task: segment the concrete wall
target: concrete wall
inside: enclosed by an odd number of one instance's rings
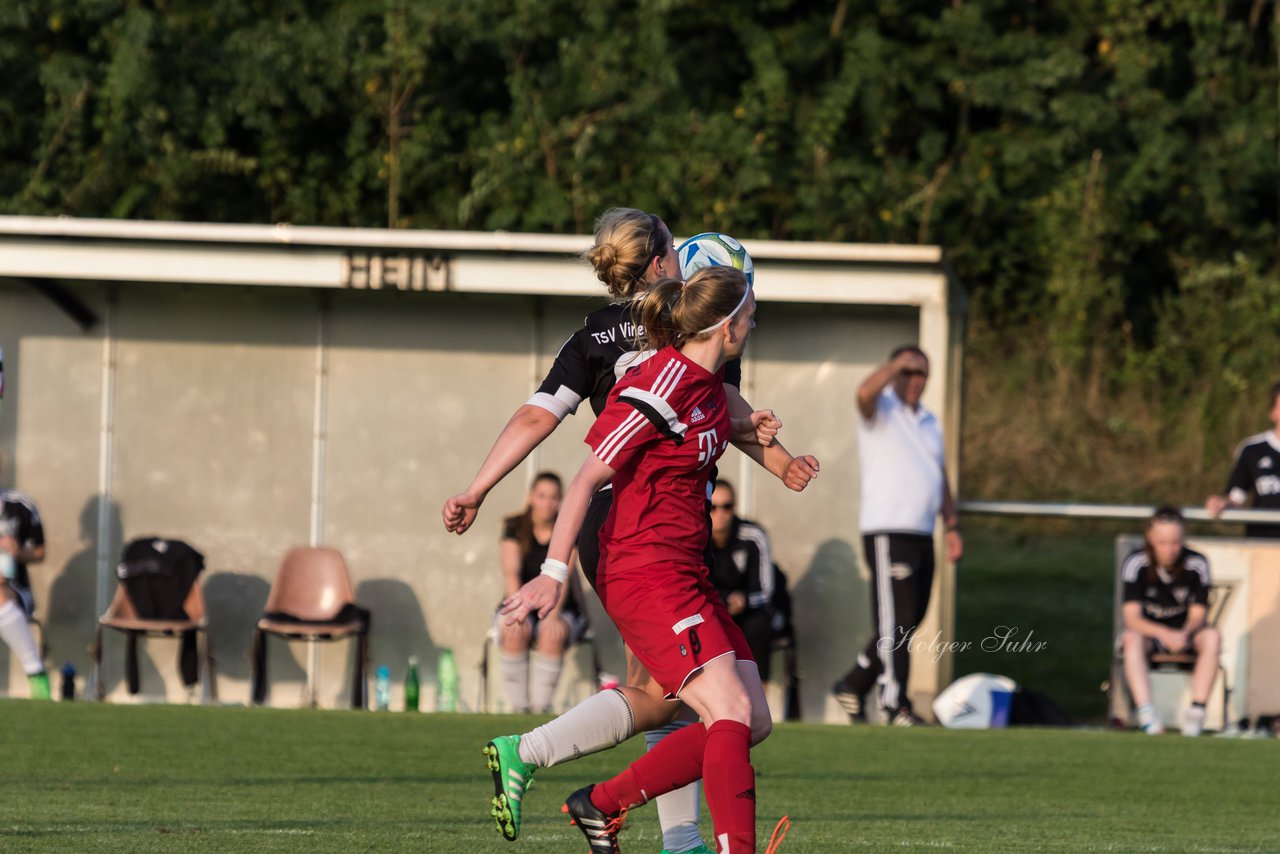
[[[13,463],[0,479],[32,493],[44,515],[50,554],[32,573],[53,668],[71,659],[83,677],[95,620],[114,589],[113,569],[123,541],[155,534],[184,538],[206,555],[205,588],[217,660],[220,701],[248,702],[248,643],[281,557],[289,547],[315,541],[339,548],[348,559],[360,602],[373,610],[372,661],[391,666],[398,688],[408,654],[424,660],[424,704],[434,704],[434,670],[440,648],[453,647],[461,670],[463,704],[475,705],[482,640],[499,593],[498,538],[501,516],[521,508],[527,477],[545,467],[571,477],[583,457],[589,406],[567,421],[518,474],[493,491],[474,529],[462,538],[444,534],[438,512],[445,497],[466,485],[510,413],[527,398],[565,338],[598,301],[574,298],[150,284],[67,284],[103,321],[86,333],[26,286],[0,281],[0,345],[5,349],[9,387],[0,421],[0,445]],[[744,512],[766,526],[795,593],[806,719],[839,719],[825,689],[848,665],[870,632],[865,573],[858,544],[854,388],[895,343],[919,339],[920,313],[916,309],[765,302],[745,365],[744,394],[758,406],[773,406],[784,420],[783,441],[792,450],[819,456],[824,472],[805,494],[796,496],[731,449],[720,471],[739,485]],[[177,675],[175,642],[149,641],[143,644],[142,685],[146,698],[187,699]],[[272,642],[270,703],[287,706],[299,703],[307,661],[303,646]],[[333,643],[319,655],[320,705],[345,705],[352,650]],[[123,638],[108,634],[103,677],[111,698],[123,702]],[[606,670],[622,673],[622,656],[611,624],[595,615]],[[11,694],[25,695],[20,669],[0,650]],[[926,402],[941,409],[941,380]],[[932,692],[932,670],[917,675]]]

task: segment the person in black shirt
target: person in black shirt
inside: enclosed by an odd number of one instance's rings
[[[773,604],[774,572],[770,540],[762,527],[735,514],[736,495],[731,484],[723,480],[716,480],[711,501],[710,578],[735,621],[744,633],[758,667],[762,684],[770,678],[770,652],[775,633]]]
[[[1275,429],[1246,438],[1237,448],[1225,495],[1211,495],[1205,502],[1206,510],[1215,518],[1227,508],[1247,506],[1251,497],[1253,509],[1280,509],[1280,381],[1270,387],[1270,419]],[[1245,534],[1249,537],[1280,538],[1280,525],[1252,523],[1245,526]]]
[[[1184,716],[1183,735],[1196,736],[1203,730],[1206,703],[1216,675],[1221,644],[1218,630],[1206,624],[1208,597],[1211,584],[1209,565],[1204,555],[1185,547],[1185,523],[1178,509],[1163,506],[1148,520],[1144,547],[1128,555],[1122,565],[1123,596],[1122,613],[1124,628],[1121,639],[1125,676],[1132,696],[1138,708],[1139,726],[1150,735],[1164,732],[1151,701],[1148,658],[1153,652],[1196,653],[1191,689],[1192,704]]]
[[[515,712],[544,712],[549,710],[562,667],[564,653],[567,647],[580,638],[586,627],[580,590],[574,574],[564,586],[559,604],[541,620],[535,616],[521,624],[508,625],[495,617],[503,677],[511,710]],[[521,586],[539,575],[562,498],[562,482],[558,475],[543,471],[535,477],[525,509],[505,519],[501,547],[501,563],[505,598],[519,590]],[[530,677],[530,648],[535,648],[532,657],[532,687]]]
[[[36,505],[28,495],[15,489],[0,490],[0,636],[20,660],[29,680],[30,696],[34,699],[50,699],[49,680],[29,623],[34,613],[34,602],[28,571],[29,564],[41,562],[45,556],[44,530]]]

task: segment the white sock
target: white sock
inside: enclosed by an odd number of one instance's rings
[[[545,768],[613,747],[628,739],[634,732],[632,712],[623,694],[616,690],[606,690],[594,694],[555,719],[521,736],[519,750],[521,760]]]
[[[24,611],[15,601],[11,600],[0,606],[0,636],[19,659],[27,675],[34,675],[44,671],[44,667],[38,651]]]
[[[504,651],[500,651],[499,655],[504,684],[511,712],[518,713],[529,711],[529,678],[528,655],[524,653],[518,654],[510,654]]]
[[[555,690],[563,665],[563,656],[548,657],[534,651],[532,655],[532,684],[530,692],[530,701],[531,709],[536,712],[544,712],[550,710]]]
[[[701,781],[696,781],[688,785],[661,795],[656,799],[664,850],[677,854],[690,851],[703,844],[698,827],[701,802]],[[663,738],[694,722],[677,721],[664,727],[644,733],[647,749],[652,750]]]

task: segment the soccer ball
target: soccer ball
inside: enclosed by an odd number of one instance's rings
[[[731,266],[743,272],[750,288],[754,283],[754,266],[751,256],[739,242],[731,236],[721,233],[707,232],[691,237],[679,246],[677,251],[682,277],[687,280],[697,270],[710,266]]]

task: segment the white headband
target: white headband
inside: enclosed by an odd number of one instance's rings
[[[730,321],[743,307],[747,298],[752,293],[752,288],[748,284],[740,301],[732,311],[718,322],[693,334],[697,336],[716,330]]]

